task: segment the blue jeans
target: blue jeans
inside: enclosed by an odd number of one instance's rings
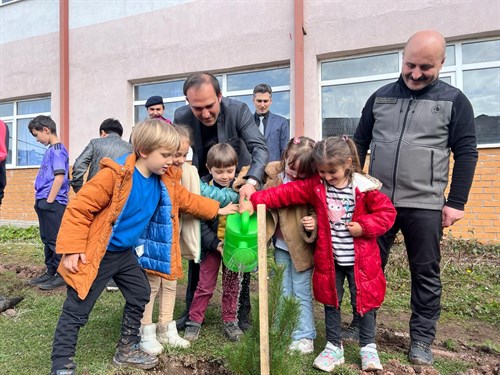
[[[297,272],[291,259],[289,252],[276,248],[275,251],[275,261],[277,265],[284,266],[284,274],[282,287],[284,296],[293,296],[300,302],[300,312],[299,325],[292,335],[292,340],[298,340],[303,338],[312,339],[316,339],[316,333],[314,321],[311,286],[311,280],[313,268],[301,272]]]

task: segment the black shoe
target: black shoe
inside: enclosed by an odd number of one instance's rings
[[[28,283],[30,285],[37,285],[48,282],[54,275],[51,275],[46,272],[42,274],[29,280]]]
[[[433,362],[433,355],[431,349],[431,344],[426,343],[421,341],[413,340],[412,339],[408,356],[411,363],[415,365],[432,366]]]
[[[123,366],[131,366],[147,370],[155,367],[158,363],[158,358],[154,356],[148,354],[141,349],[139,343],[132,344],[128,344],[126,345],[118,344],[115,354],[113,358],[113,364],[120,367]]]
[[[359,332],[360,334],[359,326],[350,324],[346,329],[342,329],[341,335],[342,339],[346,340],[355,341],[359,341]]]
[[[176,320],[176,323],[177,331],[181,331],[185,329],[186,325],[186,324],[189,320],[189,311],[187,310],[185,310],[180,318]]]
[[[57,369],[59,370],[52,371],[51,374],[52,375],[76,375],[76,370],[72,369]]]
[[[1,296],[0,297],[0,312],[6,311],[6,310],[14,308],[16,305],[24,299],[24,297],[18,297],[8,298]]]
[[[50,375],[76,375],[76,366],[74,362],[72,362],[66,365],[61,368],[57,369],[52,369]]]
[[[52,290],[58,287],[66,285],[66,283],[62,277],[58,274],[56,273],[51,279],[44,283],[38,285],[39,288],[43,290]]]
[[[110,292],[118,291],[119,289],[117,285],[113,279],[112,279],[107,283],[106,288],[106,290]]]
[[[239,321],[238,324],[239,328],[244,332],[248,331],[252,326],[252,323],[249,321]]]

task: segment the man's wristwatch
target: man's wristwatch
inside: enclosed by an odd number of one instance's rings
[[[252,185],[256,188],[257,188],[259,183],[256,179],[249,177],[246,181],[247,184],[251,184]]]

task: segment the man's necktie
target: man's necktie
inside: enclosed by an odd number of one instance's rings
[[[264,116],[259,116],[259,120],[260,120],[259,124],[259,128],[260,132],[264,135],[264,124],[263,122]]]

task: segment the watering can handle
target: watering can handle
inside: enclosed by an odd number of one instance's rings
[[[241,215],[241,232],[242,234],[246,234],[248,232],[249,226],[249,218],[250,216],[248,211],[244,211]]]

